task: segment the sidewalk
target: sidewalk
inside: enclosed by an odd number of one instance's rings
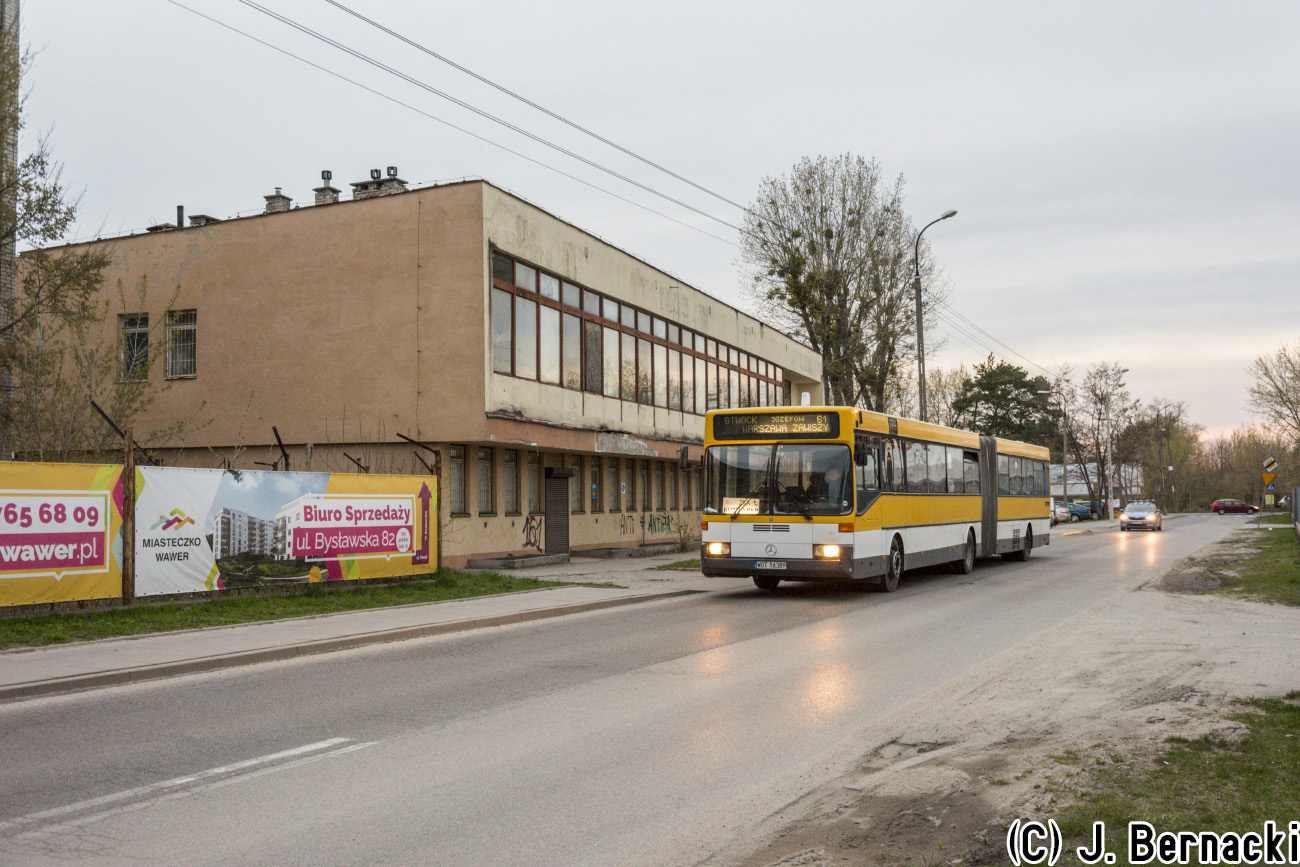
[[[185,631],[161,633],[47,647],[0,652],[0,702],[80,689],[121,684],[321,653],[329,651],[560,616],[683,595],[708,589],[708,580],[695,571],[654,571],[653,566],[675,562],[691,555],[676,555],[617,561],[575,559],[572,563],[523,569],[513,574],[550,580],[621,584],[624,588],[570,586],[481,597]]]

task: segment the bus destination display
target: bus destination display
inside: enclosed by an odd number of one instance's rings
[[[793,412],[776,414],[763,413],[718,415],[713,417],[713,439],[720,440],[830,439],[839,437],[839,414],[832,412]]]

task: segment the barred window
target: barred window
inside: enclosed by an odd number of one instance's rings
[[[530,515],[542,512],[541,493],[541,465],[540,454],[534,452],[527,455],[528,502]]]
[[[601,485],[601,459],[597,457],[591,458],[590,479],[590,499],[592,512],[598,512],[603,511],[604,502],[603,499],[603,489]]]
[[[466,474],[465,457],[465,448],[461,446],[450,446],[449,474],[448,483],[449,509],[452,514],[467,514],[467,509],[465,491],[465,478]]]
[[[478,508],[479,514],[490,514],[494,513],[493,480],[493,454],[491,448],[479,448],[477,452],[478,456]]]
[[[149,341],[149,318],[147,312],[138,314],[126,314],[119,317],[121,334],[121,375],[123,380],[142,380],[147,378]]]
[[[519,475],[518,452],[514,450],[505,450],[503,454],[504,467],[503,471],[504,497],[504,509],[507,514],[518,514],[520,510],[519,487]]]
[[[608,475],[609,487],[608,503],[610,512],[617,512],[622,510],[622,500],[620,488],[621,484],[621,463],[619,458],[610,458]]]
[[[180,377],[195,376],[197,372],[197,310],[184,310],[182,311],[168,311],[167,318],[166,340],[167,344],[166,375],[170,377]]]

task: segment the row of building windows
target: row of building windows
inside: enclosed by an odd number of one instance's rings
[[[196,376],[197,372],[197,310],[166,311],[165,376],[169,378]],[[146,378],[149,366],[149,313],[133,313],[119,315],[121,378],[125,380],[140,380]]]
[[[774,364],[649,313],[564,280],[502,254],[492,254],[493,283],[490,306],[493,372],[637,403],[697,414],[718,408],[784,405],[786,398],[784,371]]]
[[[697,469],[683,472],[675,461],[572,455],[567,457],[565,465],[576,471],[569,481],[569,504],[572,513],[639,511],[690,511],[703,501],[703,476]],[[468,490],[471,452],[476,459],[474,464],[478,515],[497,515],[497,472],[501,474],[501,504],[504,514],[523,514],[525,504],[530,515],[544,513],[543,465],[540,453],[482,447],[471,450],[464,446],[450,446],[447,478],[449,511],[453,515],[469,515]]]

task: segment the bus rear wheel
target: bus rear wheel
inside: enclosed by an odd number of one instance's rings
[[[976,544],[973,529],[968,534],[964,550],[962,559],[955,561],[951,564],[952,571],[958,574],[970,574],[973,570],[975,566],[976,556]]]
[[[896,535],[892,540],[887,562],[887,569],[877,586],[877,590],[881,592],[894,592],[898,587],[904,567],[904,554],[901,539]]]
[[[764,576],[754,576],[753,581],[757,588],[766,591],[771,591],[776,590],[780,582],[779,578]]]
[[[1033,538],[1032,529],[1027,529],[1021,547],[1019,550],[1004,555],[1005,559],[1021,562],[1027,561],[1031,554],[1033,546]]]

